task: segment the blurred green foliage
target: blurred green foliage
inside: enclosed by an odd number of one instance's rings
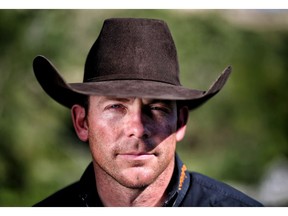
[[[32,62],[35,55],[42,54],[50,59],[69,83],[82,81],[84,63],[89,49],[98,35],[104,19],[111,17],[142,17],[163,19],[168,23],[176,44],[180,65],[182,84],[188,88],[207,89],[211,83],[227,65],[232,65],[233,73],[224,89],[214,98],[200,108],[190,113],[189,125],[187,135],[176,149],[190,170],[198,171],[220,180],[240,182],[247,184],[257,184],[268,164],[274,159],[288,156],[287,132],[288,126],[288,95],[286,90],[288,65],[288,30],[280,25],[262,25],[246,26],[230,20],[224,15],[232,11],[211,10],[203,11],[171,10],[15,10],[0,10],[0,101],[0,206],[30,206],[64,186],[78,179],[91,159],[88,147],[76,138],[71,122],[69,110],[59,105],[47,96],[37,82],[32,69]],[[250,11],[254,13],[285,13],[285,11]],[[251,15],[251,19],[257,19]]]

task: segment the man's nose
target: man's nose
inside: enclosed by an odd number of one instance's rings
[[[150,131],[147,118],[142,110],[139,109],[132,112],[127,116],[127,119],[125,127],[126,129],[126,135],[129,137],[134,137],[140,139],[146,139],[151,136],[151,131]]]

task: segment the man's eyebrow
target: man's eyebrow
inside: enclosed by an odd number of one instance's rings
[[[173,100],[158,99],[152,99],[147,102],[150,104],[154,104],[158,103],[167,105],[172,106],[173,104]]]
[[[124,98],[110,97],[102,97],[99,102],[103,103],[101,102],[112,101],[127,102],[131,100],[131,98]]]

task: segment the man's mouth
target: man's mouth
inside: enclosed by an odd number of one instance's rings
[[[127,153],[121,153],[116,156],[120,157],[121,159],[132,160],[147,160],[153,158],[155,155],[151,153],[143,152],[129,152]]]

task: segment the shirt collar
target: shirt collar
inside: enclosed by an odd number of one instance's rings
[[[183,199],[186,194],[189,187],[190,177],[190,175],[186,172],[188,172],[186,166],[180,159],[176,153],[175,158],[175,166],[172,178],[168,187],[168,193],[167,198],[164,204],[164,206],[179,206],[183,200]]]
[[[91,162],[86,169],[82,176],[80,180],[80,192],[79,196],[85,207],[103,207],[103,205],[98,194],[96,186],[95,174],[94,173],[93,163]]]

